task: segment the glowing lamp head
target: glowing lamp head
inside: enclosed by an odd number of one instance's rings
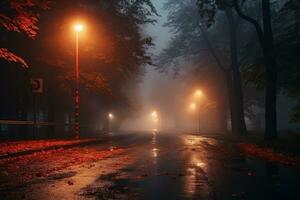
[[[158,116],[157,112],[155,111],[154,110],[151,114],[151,115],[153,118],[157,118]]]
[[[196,108],[196,104],[195,103],[191,103],[190,105],[190,109],[195,110]]]
[[[77,32],[81,32],[83,29],[84,28],[82,24],[76,24],[74,27],[75,31]]]
[[[108,114],[109,119],[113,119],[114,117],[115,116],[111,113]]]
[[[203,91],[201,90],[196,90],[195,95],[197,97],[202,97],[203,95]]]

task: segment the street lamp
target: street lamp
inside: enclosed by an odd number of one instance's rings
[[[80,121],[79,104],[79,97],[80,99],[79,90],[79,34],[83,29],[83,25],[81,24],[77,24],[73,26],[76,34],[76,53],[75,70],[75,80],[76,84],[75,91],[75,131],[76,139],[79,139],[80,137]]]
[[[198,109],[198,131],[200,134],[201,127],[201,123],[200,108],[200,103],[201,99],[204,95],[203,91],[199,89],[197,89],[194,94],[194,95],[197,99]],[[193,104],[190,105],[193,110],[195,110],[197,106],[197,105],[193,103]]]
[[[195,91],[195,97],[200,98],[204,95],[202,90],[199,89]]]
[[[83,25],[81,24],[78,24],[74,25],[74,28],[76,32],[81,32],[83,29]]]
[[[191,103],[190,105],[190,109],[193,110],[195,110],[197,106],[196,105],[195,103]]]
[[[200,107],[199,109],[200,106],[195,103],[191,103],[189,106],[189,107],[193,112],[196,111],[197,107],[198,109],[198,131],[200,134]]]
[[[151,114],[151,115],[154,119],[158,117],[158,115],[156,111],[153,111]]]
[[[109,130],[107,131],[111,131],[111,122],[114,118],[114,115],[111,113],[109,113],[108,116],[108,128]]]
[[[157,131],[159,124],[158,126],[159,120],[159,119],[157,111],[153,111],[151,114],[151,117],[154,123],[156,128],[155,128]]]
[[[109,119],[113,119],[114,117],[115,116],[111,113],[108,114],[109,118]]]

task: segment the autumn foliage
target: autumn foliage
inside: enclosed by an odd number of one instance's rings
[[[279,152],[274,151],[272,148],[264,147],[260,147],[254,144],[244,143],[239,143],[238,146],[244,153],[251,156],[260,158],[267,161],[272,162],[283,164],[283,165],[300,166],[300,157],[298,156],[287,155]]]
[[[0,27],[1,27],[8,31],[21,32],[25,33],[29,37],[33,39],[37,34],[38,29],[37,22],[38,24],[39,15],[38,10],[44,9],[48,9],[50,4],[50,0],[11,0],[7,1],[0,2]],[[24,60],[6,48],[2,47],[0,50],[0,58],[4,59],[10,62],[14,62],[19,63],[24,67],[29,67]]]
[[[11,62],[20,63],[22,66],[27,68],[28,66],[24,59],[23,59],[20,57],[16,55],[7,49],[5,48],[0,48],[0,58],[4,59],[9,62]]]
[[[83,139],[79,140],[34,140],[22,141],[2,142],[0,144],[0,156],[3,156],[20,152],[36,150],[40,150],[51,147],[57,147],[57,146],[61,147],[65,146],[78,144],[95,141],[97,139]]]
[[[0,160],[0,189],[21,184],[28,183],[35,180],[50,177],[55,177],[66,170],[70,169],[75,166],[80,166],[84,165],[90,168],[94,165],[93,163],[100,160],[114,156],[118,155],[124,152],[124,149],[118,148],[103,150],[99,150],[95,148],[85,148],[83,149],[79,148],[65,149],[61,148],[55,150],[38,152],[33,154],[26,155],[13,158],[9,158]]]

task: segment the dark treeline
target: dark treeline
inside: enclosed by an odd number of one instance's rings
[[[185,1],[175,0],[170,0],[165,3],[165,9],[170,10],[166,26],[171,28],[174,36],[168,48],[163,51],[159,58],[159,70],[164,71],[173,67],[176,72],[185,71],[198,79],[198,85],[206,87],[208,76],[215,80],[212,87],[215,95],[210,96],[217,102],[219,115],[225,119],[219,121],[220,126],[226,131],[226,122],[230,121],[232,132],[236,134],[247,134],[246,119],[251,121],[257,130],[265,129],[265,140],[277,139],[277,95],[284,95],[298,100],[298,104],[291,113],[290,120],[294,122],[299,122],[299,71],[299,34],[300,26],[299,22],[300,4],[298,0],[280,0],[276,1],[262,0],[253,1],[241,0],[189,0]],[[196,67],[191,72],[187,64],[192,62]]]
[[[107,112],[114,112],[117,117],[115,123],[116,128],[125,116],[131,113],[135,108],[135,104],[132,99],[136,86],[144,72],[143,65],[152,62],[146,51],[152,44],[151,38],[141,35],[140,25],[154,22],[152,17],[156,12],[150,1],[121,1],[115,0],[99,1],[93,0],[85,1],[81,0],[59,1],[51,1],[35,0],[31,1],[5,1],[0,3],[0,47],[1,62],[0,73],[0,119],[13,120],[33,120],[34,96],[31,92],[30,83],[30,78],[42,78],[44,82],[44,93],[36,95],[37,103],[37,116],[39,121],[62,123],[72,123],[74,112],[75,41],[75,34],[72,28],[77,19],[84,23],[86,29],[80,36],[80,86],[81,98],[80,107],[82,124],[90,127],[102,129],[107,126]],[[23,135],[30,131],[24,126],[1,126],[1,131]],[[53,128],[49,127],[48,132],[52,132]]]

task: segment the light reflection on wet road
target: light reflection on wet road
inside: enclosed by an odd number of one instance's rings
[[[109,177],[112,184],[111,189],[117,194],[115,198],[126,199],[144,199],[148,200],[181,199],[294,199],[298,196],[297,183],[300,174],[300,170],[284,167],[278,167],[275,165],[267,164],[262,161],[252,160],[244,157],[232,148],[225,144],[212,138],[188,135],[172,135],[154,132],[150,135],[140,137],[143,138],[152,137],[147,140],[143,140],[144,144],[133,149],[136,156],[136,161],[130,166],[123,169],[126,175],[121,179],[114,179],[114,177]],[[289,173],[294,176],[288,176]]]
[[[100,160],[93,164],[87,164],[83,166],[75,166],[57,175],[17,188],[11,188],[16,195],[14,199],[39,199],[43,200],[62,199],[118,199],[173,200],[182,199],[227,200],[298,199],[299,195],[299,188],[300,170],[296,168],[283,167],[257,160],[246,158],[229,144],[212,138],[192,135],[178,135],[153,132],[152,133],[130,134],[119,137],[111,137],[107,141],[87,148],[104,149],[112,151],[119,148],[124,149],[124,153]],[[85,147],[81,147],[84,152]]]

